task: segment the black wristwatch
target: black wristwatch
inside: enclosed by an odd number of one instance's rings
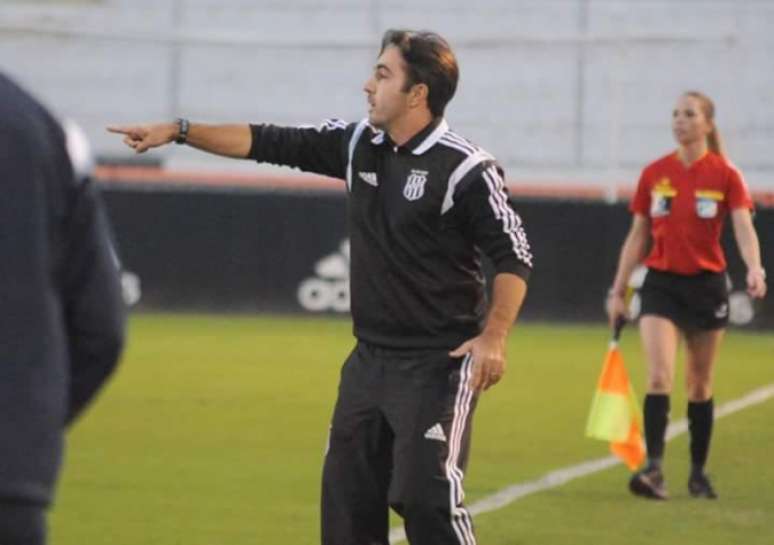
[[[187,140],[190,124],[188,120],[184,118],[177,118],[175,121],[178,127],[178,133],[175,139],[175,143],[180,144],[185,144]]]

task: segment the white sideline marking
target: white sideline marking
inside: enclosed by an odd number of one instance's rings
[[[587,461],[552,471],[533,481],[510,485],[472,504],[468,509],[472,516],[497,510],[526,496],[560,486],[575,479],[601,471],[621,463],[617,457],[611,456]],[[715,419],[721,418],[766,401],[774,396],[774,383],[754,390],[742,397],[723,404],[715,409]],[[669,425],[666,435],[667,442],[689,430],[686,418]],[[390,532],[389,537],[391,545],[395,545],[406,540],[406,536],[403,528],[397,527]]]

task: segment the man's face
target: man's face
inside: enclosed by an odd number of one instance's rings
[[[397,119],[404,115],[409,109],[409,94],[403,91],[406,79],[405,64],[399,51],[395,46],[387,46],[378,59],[372,74],[365,83],[364,87],[369,105],[369,122],[376,127],[386,130]]]

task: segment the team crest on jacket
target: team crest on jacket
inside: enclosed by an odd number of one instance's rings
[[[404,197],[409,201],[413,201],[417,200],[423,196],[425,185],[427,181],[427,177],[428,171],[412,169],[407,179],[403,192]]]

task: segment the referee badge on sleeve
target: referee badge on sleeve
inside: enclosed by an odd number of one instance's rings
[[[414,201],[420,199],[423,195],[425,186],[427,179],[428,171],[412,169],[407,179],[403,192],[405,198],[410,201]]]

